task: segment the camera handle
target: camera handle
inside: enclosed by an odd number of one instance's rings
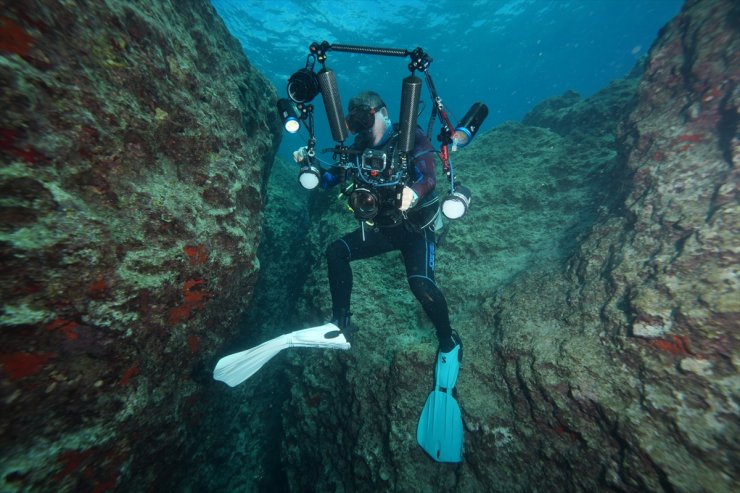
[[[339,160],[337,164],[339,167],[339,180],[340,184],[344,184],[346,180],[346,171],[348,164],[349,157],[348,152],[349,148],[343,144],[339,144],[335,146],[333,158],[336,162],[337,155],[339,156]]]

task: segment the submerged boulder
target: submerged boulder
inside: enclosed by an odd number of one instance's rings
[[[2,253],[2,348],[0,352],[0,393],[4,404],[0,429],[0,490],[5,491],[102,491],[115,488],[141,492],[159,480],[165,484],[189,450],[188,433],[205,412],[200,381],[208,378],[212,358],[252,296],[259,268],[257,257],[266,180],[279,138],[273,87],[247,63],[240,47],[206,0],[144,3],[117,1],[104,2],[1,2],[0,77],[2,84],[0,126],[0,249]]]

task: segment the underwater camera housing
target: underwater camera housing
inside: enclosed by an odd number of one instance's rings
[[[362,169],[371,173],[379,173],[385,171],[387,164],[387,153],[380,150],[366,149],[361,156],[361,167]]]
[[[399,207],[400,188],[404,186],[409,175],[409,166],[413,163],[422,80],[414,75],[416,71],[423,72],[430,93],[433,106],[427,133],[429,139],[435,117],[441,122],[439,154],[450,185],[449,193],[441,203],[442,214],[451,219],[461,218],[467,211],[470,203],[471,191],[456,179],[449,152],[467,146],[479,130],[488,113],[486,104],[475,102],[457,125],[453,127],[427,69],[433,60],[419,47],[412,50],[333,44],[324,41],[311,43],[305,66],[291,75],[287,85],[288,99],[278,100],[278,112],[287,131],[292,133],[298,130],[301,121],[305,121],[309,132],[308,154],[312,153],[316,141],[313,130],[312,105],[307,104],[321,93],[333,139],[338,143],[334,148],[334,168],[339,168],[339,184],[351,179],[354,186],[344,188],[351,206],[359,219],[368,220],[378,214],[380,207]],[[345,145],[350,129],[363,130],[369,122],[359,122],[357,115],[349,115],[349,121],[344,116],[335,75],[325,64],[328,51],[402,57],[411,57],[407,67],[412,74],[402,80],[401,109],[395,143],[382,150],[372,149],[361,151]],[[300,180],[305,189],[313,189],[320,183],[323,172],[312,156],[301,164]],[[313,69],[317,61],[323,66],[318,72]]]
[[[349,198],[349,204],[353,211],[357,219],[365,221],[373,219],[378,214],[381,202],[378,192],[371,188],[364,188],[355,188]]]
[[[349,205],[353,211],[356,218],[362,221],[369,221],[376,217],[380,211],[381,207],[397,207],[398,199],[397,189],[393,187],[378,188],[358,185],[354,189],[350,194],[349,199]]]
[[[402,157],[400,152],[392,147],[385,149],[367,149],[360,155],[358,164],[353,173],[357,186],[366,186],[378,188],[388,188],[394,186],[403,185],[407,172],[407,164]]]
[[[362,221],[372,220],[378,213],[383,204],[394,208],[396,200],[396,188],[402,180],[402,176],[405,171],[394,158],[395,154],[384,150],[374,149],[365,149],[360,157],[359,170],[355,177],[354,188],[349,197],[349,206],[354,212],[356,218]]]

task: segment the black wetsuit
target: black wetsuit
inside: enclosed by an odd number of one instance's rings
[[[397,208],[382,208],[372,225],[364,224],[357,230],[331,243],[327,249],[326,253],[334,319],[340,319],[349,312],[353,279],[350,262],[368,258],[399,249],[404,261],[409,286],[436,328],[439,341],[450,340],[451,332],[446,299],[434,280],[435,251],[434,217],[438,212],[438,200],[434,191],[436,181],[433,148],[423,132],[418,129],[415,140],[413,168],[409,173],[408,185],[418,196],[417,204],[403,215]]]

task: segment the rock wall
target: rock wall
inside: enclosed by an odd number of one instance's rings
[[[291,394],[291,387],[286,380],[285,367],[290,351],[286,350],[276,356],[248,381],[234,388],[210,379],[210,375],[204,375],[204,390],[201,399],[208,403],[208,410],[199,419],[198,427],[193,430],[193,445],[188,452],[192,457],[193,467],[163,488],[172,491],[235,491],[276,493],[290,491],[281,459],[283,436],[281,406]],[[275,158],[267,187],[262,238],[257,254],[260,262],[260,275],[254,290],[252,304],[239,323],[237,329],[211,361],[213,366],[219,357],[256,346],[264,341],[301,327],[301,312],[296,309],[302,293],[305,278],[314,267],[309,256],[305,236],[310,227],[308,213],[308,196],[297,180],[298,168],[294,163]]]
[[[400,259],[396,253],[355,264],[354,320],[361,328],[349,353],[292,353],[287,374],[293,386],[283,409],[284,455],[289,483],[294,491],[718,491],[731,492],[740,477],[737,467],[738,407],[738,260],[737,133],[739,58],[738,6],[729,0],[688,1],[680,14],[663,29],[648,58],[641,80],[619,81],[585,102],[572,93],[539,106],[521,124],[506,124],[480,137],[457,158],[459,176],[474,186],[470,214],[450,226],[438,252],[437,281],[448,296],[453,324],[465,340],[465,357],[457,386],[466,428],[465,461],[458,466],[432,463],[415,443],[416,421],[432,382],[435,343],[433,331],[407,288]],[[330,301],[322,257],[324,247],[336,236],[356,226],[347,212],[318,215],[323,209],[342,210],[345,206],[328,193],[311,197],[315,217],[307,241],[318,269],[309,275],[301,310],[309,323],[320,322],[329,314]]]
[[[274,89],[248,63],[207,0],[140,2],[116,1],[2,2],[0,49],[0,157],[0,239],[3,310],[0,316],[3,344],[0,350],[0,393],[3,405],[0,426],[0,491],[85,491],[167,489],[173,477],[182,475],[194,446],[188,437],[207,411],[203,397],[216,350],[234,333],[235,324],[251,298],[259,268],[257,258],[266,180],[279,138]]]

